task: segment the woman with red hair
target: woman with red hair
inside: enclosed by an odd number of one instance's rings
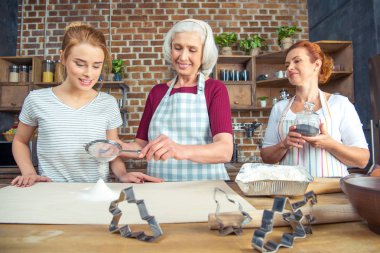
[[[348,174],[347,167],[358,167],[363,168],[367,165],[369,158],[368,145],[364,135],[359,117],[353,105],[346,97],[321,91],[318,86],[327,82],[331,75],[333,67],[333,60],[322,51],[318,44],[307,41],[300,41],[287,50],[285,63],[288,80],[296,89],[295,97],[278,102],[272,109],[265,135],[261,154],[263,161],[267,163],[278,163],[286,165],[299,165],[307,168],[313,177],[342,177]],[[314,105],[314,112],[319,116],[319,135],[309,136],[298,132],[295,124],[296,114],[304,111],[305,102]]]

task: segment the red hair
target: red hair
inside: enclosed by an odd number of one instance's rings
[[[319,83],[323,84],[327,82],[329,79],[332,73],[333,67],[333,59],[329,56],[327,55],[323,52],[318,44],[307,41],[299,41],[291,46],[287,51],[286,54],[287,54],[292,50],[298,48],[305,48],[308,52],[310,59],[312,63],[319,59],[322,63],[318,79]]]

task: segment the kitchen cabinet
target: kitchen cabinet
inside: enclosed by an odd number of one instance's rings
[[[242,55],[236,55],[228,56],[220,55],[214,70],[214,78],[222,81],[226,84],[232,109],[252,109],[254,106],[254,87],[255,83],[253,77],[254,79],[254,57],[250,56]],[[245,69],[247,75],[245,79],[243,75]]]
[[[41,78],[42,74],[42,58],[35,56],[28,57],[22,56],[14,56],[10,57],[0,57],[0,112],[6,112],[19,113],[22,107],[23,101],[31,90],[50,87],[58,85],[60,83],[43,83]],[[123,126],[120,130],[120,134],[125,132],[127,118],[126,117],[127,111],[125,107],[126,103],[128,88],[124,81],[104,81],[102,82],[98,82],[94,87],[94,89],[101,90],[108,89],[108,93],[112,89],[116,88],[121,89],[120,112],[123,119]],[[32,80],[28,82],[9,82],[9,66],[14,65],[23,65],[32,66],[32,72],[30,76]]]
[[[281,90],[286,89],[293,96],[295,92],[295,88],[291,85],[286,77],[276,77],[276,72],[281,71],[285,71],[285,60],[286,56],[284,51],[278,51],[255,56],[219,56],[215,69],[214,76],[216,79],[221,80],[226,84],[230,98],[231,108],[237,110],[242,110],[246,109],[253,110],[257,110],[270,109],[272,105],[272,99],[279,96]],[[353,54],[353,49],[351,41],[318,41],[317,43],[322,49],[326,53],[334,59],[334,69],[330,80],[325,84],[320,85],[321,90],[331,93],[338,93],[347,97],[354,104]],[[221,73],[225,69],[247,69],[249,72],[249,81],[223,81]],[[268,96],[269,100],[266,108],[261,108],[257,98],[262,96]],[[267,75],[268,79],[255,81],[261,75]]]

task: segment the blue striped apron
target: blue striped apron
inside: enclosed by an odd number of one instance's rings
[[[184,145],[203,145],[212,143],[212,138],[208,113],[204,90],[205,88],[205,78],[203,74],[199,72],[198,77],[198,87],[197,94],[187,93],[176,93],[170,96],[172,89],[177,81],[177,77],[172,80],[172,83],[156,110],[151,120],[148,132],[148,139],[151,141],[157,138],[161,133],[165,135],[175,142]],[[171,158],[165,161],[158,161],[152,160],[148,162],[147,173],[152,176],[163,178],[166,181],[181,181],[204,180],[229,180],[224,164],[206,164],[193,162],[189,160],[176,160]]]
[[[341,162],[324,149],[312,147],[309,143],[305,142],[302,149],[296,148],[294,147],[290,148],[284,157],[279,163],[283,165],[298,165],[303,166],[308,169],[311,175],[315,177],[342,177],[348,175],[347,166]],[[339,129],[339,125],[333,122],[331,112],[323,92],[319,89],[319,96],[322,104],[321,113],[318,113],[320,120],[324,123],[328,133],[331,136],[336,140],[340,141],[341,137]],[[285,118],[295,98],[294,96],[289,102],[282,114],[279,122],[278,129],[279,138],[282,142],[286,137],[289,131],[289,127],[295,124],[295,120],[287,119]]]

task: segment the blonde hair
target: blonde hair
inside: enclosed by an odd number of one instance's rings
[[[82,43],[87,43],[95,47],[101,48],[104,54],[104,61],[103,66],[105,65],[112,66],[110,53],[107,48],[106,41],[104,34],[100,31],[99,31],[87,24],[78,22],[73,22],[66,27],[61,48],[63,52],[63,59],[67,59],[67,58],[70,53],[72,47],[78,45]],[[60,74],[65,74],[64,72]]]

